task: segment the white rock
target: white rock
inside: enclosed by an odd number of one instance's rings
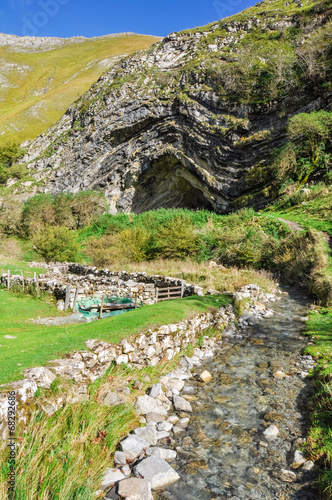
[[[149,447],[152,444],[148,441],[143,439],[135,435],[131,435],[120,443],[121,448],[127,460],[134,460],[144,449]]]
[[[124,354],[122,355],[120,355],[116,360],[116,364],[119,365],[122,363],[123,363],[127,364],[129,360],[129,359],[128,355]]]
[[[133,500],[154,500],[151,491],[151,485],[147,480],[138,478],[130,478],[124,480],[119,483],[118,488],[118,495],[122,498]]]
[[[306,471],[310,471],[314,466],[314,462],[312,461],[307,461],[303,464],[302,469],[302,470]]]
[[[192,361],[189,357],[185,356],[183,356],[180,361],[180,366],[186,369],[190,370],[192,369],[194,365]]]
[[[179,421],[179,419],[176,415],[172,415],[168,417],[168,421],[174,425],[175,424]]]
[[[28,399],[33,398],[38,388],[36,382],[32,379],[25,379],[23,380],[17,381],[10,384],[10,390],[12,390],[16,391],[16,398],[18,402],[22,402],[25,403]],[[7,387],[5,386],[0,386],[1,387]]]
[[[300,468],[299,467],[306,462],[306,459],[302,451],[296,450],[294,454],[293,462],[290,466],[294,469]]]
[[[153,398],[157,398],[162,392],[161,383],[158,383],[153,385],[150,391],[149,396]]]
[[[104,473],[102,481],[100,487],[103,490],[111,486],[115,483],[124,479],[125,479],[125,476],[120,470],[116,469],[107,469]]]
[[[173,460],[177,457],[177,452],[174,450],[157,447],[151,447],[146,450],[147,457],[148,456],[157,456],[165,460]]]
[[[158,423],[157,428],[158,431],[169,431],[173,428],[173,424],[168,421],[166,421]]]
[[[138,397],[135,405],[136,411],[140,414],[146,415],[147,414],[152,412],[163,415],[167,415],[167,409],[166,409],[161,401],[157,399],[151,397],[147,395],[143,395],[145,396],[140,396]]]
[[[190,421],[191,420],[187,417],[185,418],[180,419],[178,423],[177,422],[178,427],[185,428],[187,427]]]
[[[129,477],[131,474],[131,470],[129,466],[130,465],[126,465],[121,468],[121,472],[127,477]]]
[[[148,423],[153,422],[157,423],[162,422],[165,420],[165,416],[155,412],[150,412],[152,413],[147,413],[146,418],[146,420]]]
[[[287,482],[292,482],[296,481],[297,477],[295,473],[292,471],[281,469],[281,473],[280,476],[278,476],[282,481]]]
[[[201,381],[206,383],[211,381],[212,379],[212,375],[206,370],[202,372],[199,376],[199,377]]]
[[[279,433],[279,429],[274,425],[270,425],[263,433],[267,441],[272,441],[276,439]]]
[[[157,433],[155,427],[154,427],[150,425],[149,426],[143,427],[138,428],[134,430],[135,435],[147,441],[152,445],[155,445],[157,442]]]
[[[152,489],[160,488],[176,481],[180,479],[180,477],[177,473],[166,461],[162,459],[157,456],[152,456],[143,460],[137,465],[133,468],[134,475],[142,478],[148,480],[151,484]]]
[[[24,371],[24,376],[27,378],[32,379],[36,382],[38,387],[46,388],[50,388],[51,384],[55,380],[56,376],[51,371],[46,368],[42,367],[38,367],[34,368],[28,369]]]
[[[187,401],[183,398],[179,396],[174,396],[173,399],[174,408],[179,411],[192,412],[192,408],[189,402]]]
[[[170,436],[170,433],[166,431],[157,431],[157,440],[159,440],[167,438]]]
[[[114,463],[117,465],[126,465],[126,458],[125,453],[124,453],[120,451],[116,451],[114,457]]]

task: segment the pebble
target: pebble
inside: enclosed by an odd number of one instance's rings
[[[199,376],[199,378],[201,381],[206,383],[211,381],[212,379],[212,375],[206,370],[202,372]]]
[[[175,410],[188,412],[192,412],[192,408],[190,404],[190,403],[180,396],[174,396],[173,398],[173,402]]]
[[[279,433],[279,429],[276,426],[272,424],[263,432],[264,436],[267,441],[272,441],[276,439]]]

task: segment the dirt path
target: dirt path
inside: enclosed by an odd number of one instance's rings
[[[297,223],[293,221],[287,220],[282,218],[278,218],[279,221],[283,222],[291,229],[298,231],[303,231],[304,229]],[[329,245],[332,254],[332,237],[329,233],[322,231],[321,230],[321,234],[322,234],[324,239]]]
[[[298,231],[302,231],[304,230],[300,225],[295,222],[288,220],[286,220],[282,218],[278,218],[279,221],[283,222],[291,229]]]

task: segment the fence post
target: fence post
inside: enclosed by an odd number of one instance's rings
[[[10,289],[10,271],[8,268],[7,273],[7,286],[9,292]]]
[[[137,309],[138,301],[138,292],[135,292],[135,311]]]
[[[39,298],[40,294],[39,287],[39,283],[38,276],[36,276],[36,287],[37,295]]]
[[[68,309],[70,300],[70,285],[68,284],[66,288],[66,292],[65,301],[64,311],[66,311]]]
[[[158,288],[156,288],[156,302],[158,302]]]
[[[73,312],[75,312],[75,309],[77,301],[79,289],[79,287],[77,287],[75,293],[74,301],[73,306]]]
[[[100,308],[99,318],[102,319],[102,315],[104,304],[105,299],[105,295],[102,295],[101,307]]]
[[[183,298],[184,294],[184,287],[185,289],[184,284],[184,280],[182,280],[181,283],[181,299]]]

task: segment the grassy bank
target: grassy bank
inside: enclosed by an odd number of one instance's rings
[[[312,459],[316,461],[320,469],[319,483],[323,498],[328,499],[332,498],[332,308],[326,308],[310,312],[310,317],[307,334],[314,340],[313,344],[307,347],[306,352],[311,355],[318,358],[318,364],[313,373],[316,389],[314,400],[312,405],[311,424],[308,436],[307,445],[307,451]]]
[[[68,398],[65,406],[49,418],[37,409],[26,429],[19,437],[20,445],[17,458],[16,493],[16,500],[54,499],[69,500],[91,500],[95,498],[104,471],[112,465],[112,458],[118,443],[129,432],[139,425],[132,403],[137,396],[146,392],[149,387],[158,381],[160,376],[173,370],[179,362],[179,354],[173,360],[157,366],[135,370],[124,365],[111,367],[106,374],[88,387],[89,400],[70,403]],[[115,407],[101,405],[99,398],[101,392],[124,386],[129,387],[130,392],[125,403]],[[60,395],[64,392],[71,395],[71,388],[69,382],[61,379],[48,390],[42,390],[37,398],[37,407],[41,408],[43,401]],[[6,481],[8,472],[7,457],[3,454],[0,460],[0,500],[7,500]],[[134,390],[132,386],[137,381],[141,383],[141,390]]]
[[[4,291],[0,291],[0,336],[1,340],[0,355],[0,383],[6,382],[18,379],[22,376],[23,370],[29,367],[45,365],[48,361],[73,350],[86,349],[85,341],[93,338],[115,343],[126,337],[159,325],[177,322],[208,310],[212,307],[219,307],[224,304],[227,299],[221,296],[191,297],[180,300],[174,300],[170,302],[164,302],[100,321],[86,324],[78,324],[58,326],[51,326],[39,325],[32,322],[33,319],[60,315],[54,306],[28,296],[21,297]],[[14,336],[14,339],[5,339],[4,335]]]

